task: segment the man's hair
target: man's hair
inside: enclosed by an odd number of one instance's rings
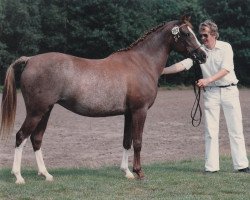
[[[218,26],[211,20],[207,20],[203,22],[199,25],[199,31],[205,30],[204,29],[204,27],[208,27],[210,30],[211,35],[214,35],[217,40],[219,37]]]

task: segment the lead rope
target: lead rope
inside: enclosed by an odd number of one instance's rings
[[[201,67],[197,64],[194,64],[195,76],[195,81],[193,83],[193,87],[195,96],[195,100],[193,106],[191,110],[191,114],[192,124],[194,127],[198,127],[200,125],[202,117],[202,110],[200,104],[201,88],[197,86],[196,83],[199,78],[198,69],[198,67]],[[197,116],[198,113],[198,118]],[[198,89],[196,88],[198,87]]]
[[[195,127],[198,127],[200,125],[202,117],[202,110],[200,105],[200,101],[201,89],[199,86],[197,91],[197,87],[195,81],[193,85],[195,95],[195,99],[191,112],[192,125]],[[196,118],[196,116],[198,113],[198,118]]]

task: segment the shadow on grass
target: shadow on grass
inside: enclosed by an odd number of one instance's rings
[[[97,169],[81,168],[75,168],[65,169],[61,168],[57,169],[48,169],[49,173],[56,179],[56,178],[65,177],[70,177],[74,178],[75,177],[79,178],[90,177],[90,176],[94,178],[106,178],[104,179],[111,178],[123,178],[123,172],[117,167],[106,167],[104,168]],[[36,169],[31,168],[29,169],[22,169],[21,173],[25,180],[26,179],[44,179],[44,177],[38,176],[38,173]],[[0,172],[0,180],[4,182],[12,183],[15,182],[15,176],[11,173],[11,169],[1,169]]]
[[[86,176],[101,177],[106,178],[110,177],[112,178],[122,176],[123,173],[121,171],[118,167],[106,167],[102,168],[94,169],[85,168],[81,168],[59,169],[53,169],[48,171],[52,174],[52,175],[60,177],[63,176],[75,176],[79,177],[80,176],[84,177]]]

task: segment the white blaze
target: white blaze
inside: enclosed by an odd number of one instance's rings
[[[190,30],[191,34],[194,34],[192,35],[196,38],[195,39],[199,46],[201,46],[201,44],[198,40],[195,34],[192,29],[188,26],[187,25],[189,32]]]

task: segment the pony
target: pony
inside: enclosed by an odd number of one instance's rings
[[[27,112],[26,117],[20,129],[16,134],[15,151],[12,172],[15,175],[17,184],[26,183],[21,174],[21,161],[23,148],[28,138],[30,138],[35,155],[38,167],[38,174],[44,176],[47,181],[52,181],[53,177],[47,170],[44,163],[41,147],[43,137],[51,111],[52,111],[54,104],[58,104],[69,110],[82,116],[97,117],[102,117],[118,115],[125,115],[124,123],[123,152],[121,165],[121,169],[127,178],[135,178],[134,174],[129,170],[128,163],[128,152],[133,144],[134,152],[133,171],[139,179],[144,179],[144,173],[141,166],[140,154],[142,146],[142,138],[144,125],[148,110],[153,104],[157,95],[158,85],[158,80],[172,50],[191,58],[200,64],[206,62],[206,55],[192,30],[192,26],[190,22],[190,17],[184,15],[181,19],[164,23],[150,30],[142,37],[133,43],[127,48],[115,52],[103,59],[88,59],[55,52],[51,52],[28,57],[23,56],[13,62],[7,70],[4,85],[2,100],[1,122],[0,137],[7,138],[12,133],[15,118],[16,108],[16,98],[15,75],[15,70],[21,70],[20,85]]]

